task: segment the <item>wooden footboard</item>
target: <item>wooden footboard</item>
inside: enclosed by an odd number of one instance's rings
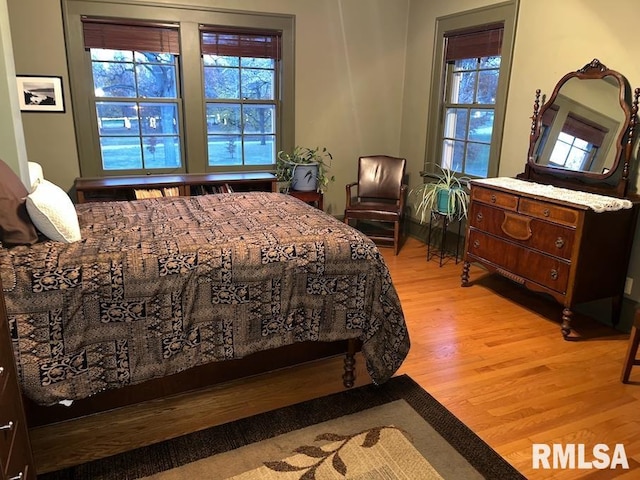
[[[195,390],[218,384],[317,360],[344,355],[344,371],[342,375],[343,384],[347,389],[355,384],[355,353],[360,352],[361,343],[357,340],[344,340],[335,342],[303,342],[253,354],[241,359],[213,363],[192,368],[184,372],[122,388],[103,392],[92,397],[76,401],[70,406],[59,405],[49,406],[41,406],[25,397],[24,403],[29,429],[102,412]],[[336,371],[336,378],[341,374]]]

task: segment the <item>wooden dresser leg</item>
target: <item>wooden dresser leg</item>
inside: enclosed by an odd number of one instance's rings
[[[461,278],[461,287],[465,287],[469,285],[469,277],[470,263],[465,261],[463,264],[463,266]]]
[[[564,339],[568,339],[571,332],[571,319],[574,313],[568,308],[564,308],[562,312],[562,320],[561,331]]]
[[[344,361],[344,372],[342,377],[343,381],[344,388],[352,388],[355,383],[355,367],[356,339],[349,339],[347,352]]]

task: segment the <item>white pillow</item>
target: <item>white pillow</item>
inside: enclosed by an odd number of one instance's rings
[[[38,184],[44,179],[43,170],[40,164],[33,162],[28,162],[28,170],[30,183],[30,187],[29,191],[33,192]]]
[[[59,187],[43,178],[36,186],[35,190],[26,197],[26,206],[30,217],[36,228],[51,240],[70,243],[81,239],[79,224],[75,207],[68,194]]]

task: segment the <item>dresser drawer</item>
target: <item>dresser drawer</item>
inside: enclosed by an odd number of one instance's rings
[[[0,393],[0,427],[4,427],[0,432],[0,464],[6,468],[8,463],[10,454],[15,441],[16,434],[23,426],[20,420],[20,416],[17,402],[21,401],[15,388],[15,379],[11,370],[5,368],[2,374],[4,378],[4,387]]]
[[[566,292],[570,270],[570,264],[561,260],[488,234],[470,227],[469,233],[467,254],[490,263],[505,271],[527,280],[530,280],[560,293]]]
[[[6,469],[6,479],[19,478],[23,480],[34,479],[36,478],[35,472],[32,469],[30,456],[27,451],[30,447],[26,437],[17,436],[12,455]]]
[[[517,210],[519,197],[517,195],[480,187],[473,185],[471,191],[471,198],[476,201],[500,207],[511,210]]]
[[[551,222],[573,227],[577,226],[580,214],[578,210],[563,207],[543,201],[539,201],[527,198],[520,198],[519,212],[549,221]]]
[[[542,221],[535,218],[477,203],[472,203],[468,218],[469,224],[473,227],[491,234],[520,244],[526,247],[535,249],[567,260],[571,259],[576,231],[570,228]]]

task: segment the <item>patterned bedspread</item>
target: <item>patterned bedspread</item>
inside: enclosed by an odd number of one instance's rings
[[[361,338],[368,371],[374,382],[383,383],[399,368],[410,346],[401,306],[386,266],[376,246],[360,233],[329,215],[285,194],[255,192],[152,199],[128,202],[90,203],[77,206],[83,240],[70,244],[47,241],[31,246],[0,250],[0,270],[19,375],[26,395],[41,405],[88,397],[98,392],[171,374],[205,363],[243,357],[255,352],[303,341],[330,341],[351,338]]]

